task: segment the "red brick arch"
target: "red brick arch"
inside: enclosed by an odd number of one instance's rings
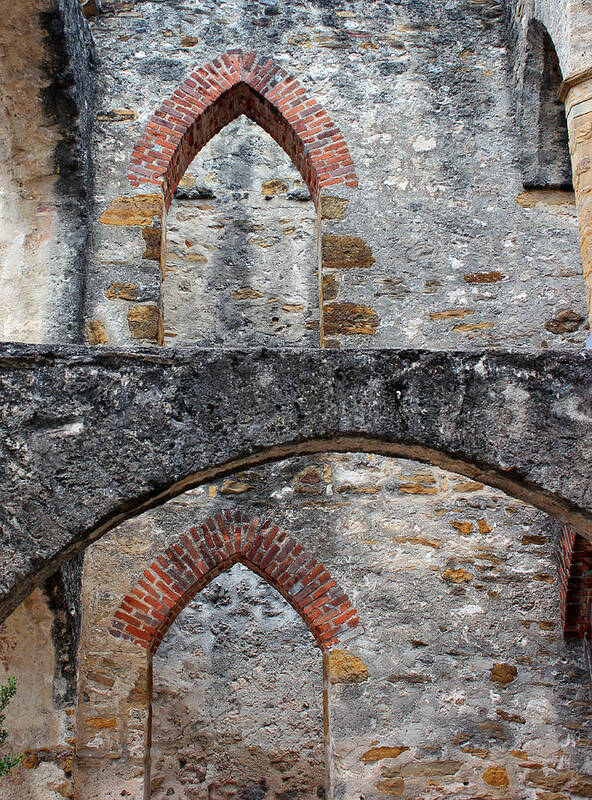
[[[353,162],[341,132],[318,102],[307,97],[304,88],[290,75],[270,58],[259,57],[256,53],[230,50],[210,63],[195,70],[154,113],[132,154],[128,178],[135,188],[145,183],[162,186],[167,208],[182,176],[198,151],[224,127],[244,113],[270,134],[287,153],[300,172],[316,204],[321,189],[336,184],[358,185]]]
[[[199,526],[191,529],[156,558],[122,602],[115,613],[111,629],[112,635],[131,641],[152,652],[156,650],[171,624],[194,596],[215,577],[239,561],[268,581],[300,614],[322,650],[327,650],[359,623],[358,616],[347,595],[320,562],[277,525],[237,512],[226,510],[206,520]]]
[[[592,542],[580,535],[568,525],[563,525],[558,550],[558,576],[563,634],[565,638],[580,638],[592,636],[590,612],[592,604]]]

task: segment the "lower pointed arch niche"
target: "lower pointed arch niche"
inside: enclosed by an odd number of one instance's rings
[[[160,800],[171,798],[226,800],[242,796],[297,800],[325,795],[326,763],[323,730],[323,679],[322,656],[298,613],[260,577],[243,565],[237,563],[202,590],[177,618],[152,658],[152,702],[151,799]]]
[[[318,453],[260,465],[190,491],[117,527],[85,552],[77,753],[80,800],[144,800],[143,775],[153,775],[155,797],[247,800],[248,792],[267,800],[316,797],[320,746],[327,757],[328,798],[428,800],[510,797],[535,800],[546,791],[580,799],[591,791],[589,689],[581,643],[563,639],[557,552],[562,540],[559,524],[531,506],[468,478],[417,462],[362,453]],[[330,648],[325,660],[323,696],[328,712],[320,723],[320,656],[289,603],[274,599],[273,589],[237,563],[199,591],[172,625],[153,658],[151,679],[144,646],[158,631],[159,619],[130,613],[133,591],[145,570],[186,532],[227,511],[248,520],[269,518],[323,564],[359,614],[360,623]],[[308,788],[280,791],[271,766],[267,776],[261,773],[261,745],[268,741],[264,728],[252,734],[248,717],[279,720],[287,743],[276,749],[306,756],[293,768],[305,776]],[[213,741],[238,748],[237,765],[247,752],[253,759],[237,781],[214,756],[201,757]],[[300,665],[316,701],[299,709],[292,673],[300,679]],[[149,681],[152,680],[152,742],[146,743]],[[267,791],[245,786],[266,777]],[[234,633],[244,625],[249,634],[238,642]],[[260,651],[249,642],[270,642]],[[264,671],[273,669],[272,687]],[[229,729],[241,734],[233,743]]]

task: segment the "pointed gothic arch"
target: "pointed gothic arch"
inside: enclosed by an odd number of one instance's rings
[[[316,207],[321,189],[338,184],[357,187],[357,178],[353,162],[343,136],[328,114],[314,98],[309,98],[300,83],[270,58],[258,56],[255,52],[231,50],[211,62],[194,70],[152,116],[132,153],[128,177],[132,186],[137,189],[142,183],[162,187],[167,210],[180,179],[195,156],[221,129],[243,114],[262,127],[287,153],[303,177]]]
[[[170,626],[194,596],[218,575],[240,562],[262,577],[285,598],[300,615],[323,652],[337,644],[342,637],[359,623],[357,612],[347,595],[321,563],[308,551],[273,522],[226,509],[191,529],[156,558],[121,603],[114,615],[111,632],[115,637],[128,640],[153,653],[158,647]]]

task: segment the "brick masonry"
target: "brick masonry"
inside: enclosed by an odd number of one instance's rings
[[[270,58],[260,57],[257,53],[229,50],[218,58],[192,72],[153,115],[132,154],[128,177],[133,187],[138,188],[142,183],[162,186],[168,208],[180,179],[199,150],[225,126],[242,114],[257,122],[288,154],[300,172],[316,205],[321,190],[341,184],[357,187],[357,178],[352,159],[341,132],[318,102],[307,97],[305,90],[298,81]]]
[[[241,562],[265,579],[299,612],[322,650],[326,650],[338,643],[340,638],[359,623],[358,616],[347,595],[321,563],[277,525],[239,511],[225,510],[208,519],[198,527],[194,527],[157,557],[122,602],[115,614],[111,631],[114,636],[132,641],[153,652],[157,649],[169,627],[193,597],[213,579],[236,563]]]
[[[562,622],[564,638],[581,638],[585,635],[591,636],[590,611],[592,601],[592,544],[574,531],[570,526],[563,526],[559,544],[558,561],[558,573]]]

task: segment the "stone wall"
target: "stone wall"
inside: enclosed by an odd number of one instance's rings
[[[587,797],[590,791],[590,696],[581,647],[562,642],[556,563],[559,528],[539,512],[477,482],[416,463],[360,454],[325,455],[291,460],[238,473],[187,494],[114,530],[88,551],[84,581],[86,617],[83,633],[79,749],[88,781],[82,797],[111,797],[105,786],[132,786],[115,778],[130,770],[125,748],[126,704],[116,690],[126,642],[109,638],[107,627],[123,597],[154,557],[189,528],[225,508],[272,518],[319,558],[353,600],[360,616],[361,629],[329,653],[329,752],[332,790],[336,797],[422,796],[430,800],[451,794],[460,799],[508,796],[538,800],[545,791],[563,797]],[[300,750],[318,754],[303,761],[321,766],[322,697],[320,657],[314,658],[312,638],[295,626],[293,614],[273,591],[235,567],[196,597],[172,627],[153,659],[152,796],[237,797],[249,782],[267,781],[269,797],[312,797],[314,780],[305,789],[278,782],[278,772],[294,770],[304,781],[309,769],[293,761]],[[269,763],[270,741],[287,759]],[[134,757],[138,778],[145,766],[141,749]],[[101,738],[89,723],[103,718]]]
[[[318,345],[317,218],[309,192],[288,156],[255,124],[241,117],[207,145],[187,172],[168,214],[165,278],[162,287],[162,303],[165,323],[163,340],[176,346],[187,343],[217,346],[234,343],[245,345]]]
[[[37,342],[52,341],[79,341],[92,182],[89,142],[93,99],[92,45],[89,32],[82,19],[77,0],[49,3],[45,0],[27,0],[6,8],[0,27],[0,82],[3,98],[0,120],[0,293],[2,300],[0,311],[0,340]]]
[[[519,157],[519,127],[514,111],[503,6],[497,2],[354,4],[344,8],[306,1],[284,7],[234,3],[183,8],[183,13],[160,3],[115,4],[91,23],[102,68],[95,156],[98,212],[131,193],[126,174],[130,156],[153,112],[195,68],[236,46],[269,56],[302,84],[306,94],[328,112],[346,140],[359,178],[359,187],[328,193],[348,200],[346,217],[324,221],[319,247],[337,248],[337,257],[323,262],[328,333],[323,345],[347,347],[509,348],[580,347],[585,337],[585,306],[575,210],[570,195],[525,193]],[[251,220],[240,203],[233,211],[216,198],[205,202],[223,215],[226,238],[238,227],[232,246],[236,264],[231,275],[219,267],[221,253],[202,246],[189,250],[207,261],[186,263],[183,275],[192,292],[177,293],[170,323],[164,307],[164,330],[176,331],[185,312],[204,342],[252,341],[290,342],[287,324],[295,317],[282,306],[303,305],[284,295],[294,259],[303,289],[315,274],[303,250],[286,256],[279,243],[259,258],[237,244],[258,238],[241,230],[245,219],[280,230],[281,220],[293,216],[270,201],[265,223]],[[162,304],[158,266],[135,224],[158,229],[163,223],[159,212],[125,228],[108,215],[95,224],[86,316],[91,343],[121,343],[134,338],[157,341]],[[248,149],[220,161],[216,179],[244,194],[250,191],[248,175],[270,167],[262,151]],[[281,306],[270,314],[261,297],[245,301],[262,308],[242,316],[233,294],[255,283],[254,262],[265,285],[269,259],[278,257],[276,289],[264,285],[265,300],[278,296]],[[213,246],[211,230],[204,239],[199,223],[187,240]],[[215,334],[221,316],[241,320]],[[285,182],[285,169],[259,178],[274,181]],[[197,155],[192,169],[204,170],[208,155]],[[220,275],[219,282],[203,283],[207,274]],[[211,146],[228,151],[224,138]],[[330,236],[349,237],[338,244]],[[140,315],[151,324],[135,324]]]
[[[0,627],[0,682],[3,686],[11,675],[17,678],[17,693],[5,711],[6,719],[4,725],[9,732],[9,737],[3,749],[3,754],[22,755],[22,762],[2,779],[2,800],[22,800],[26,797],[32,800],[61,800],[74,797],[72,776],[75,735],[75,706],[60,703],[55,691],[61,689],[54,677],[60,666],[51,633],[54,618],[49,608],[47,595],[36,589]]]

